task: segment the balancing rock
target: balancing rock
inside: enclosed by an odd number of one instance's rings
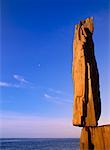
[[[72,75],[74,82],[74,104],[73,121],[73,125],[78,126],[97,126],[98,122],[101,112],[101,103],[100,99],[99,82],[99,75],[96,61],[94,53],[94,45],[92,37],[94,28],[93,23],[93,19],[92,17],[90,18],[85,19],[87,20],[80,21],[80,23],[75,26],[75,30],[73,46],[74,52],[73,62],[72,69]]]

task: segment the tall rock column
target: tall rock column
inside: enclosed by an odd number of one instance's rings
[[[74,82],[74,104],[73,121],[73,125],[78,126],[97,126],[98,122],[101,112],[101,103],[100,99],[99,82],[99,75],[97,67],[97,65],[94,53],[94,45],[92,37],[94,29],[93,22],[93,18],[87,18],[86,20],[80,21],[80,23],[75,26],[75,31],[73,47],[74,51],[73,65],[72,70],[72,74]]]
[[[110,150],[110,124],[101,126],[96,126],[98,125],[98,121],[100,117],[101,111],[101,103],[100,99],[99,82],[99,75],[97,67],[97,65],[94,53],[94,46],[92,38],[94,28],[93,25],[93,18],[87,18],[86,20],[80,21],[80,22],[75,28],[74,42],[73,44],[74,52],[74,56],[73,60],[74,60],[72,68],[72,74],[74,82],[74,104],[73,121],[73,125],[77,126],[81,126],[83,127],[81,132],[80,143],[80,150]]]

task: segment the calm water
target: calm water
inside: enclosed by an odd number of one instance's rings
[[[0,139],[0,150],[79,150],[79,139],[69,139],[71,138],[67,139],[51,139],[53,138],[47,139],[38,139],[40,138],[32,139],[22,139],[18,138],[20,139]]]

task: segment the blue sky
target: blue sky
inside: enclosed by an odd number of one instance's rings
[[[93,38],[95,46],[95,53],[98,65],[100,76],[100,84],[102,107],[102,115],[99,124],[109,122],[110,108],[109,110],[110,102],[109,98],[110,82],[109,84],[110,79],[109,74],[110,70],[109,63],[110,56],[109,51],[110,46],[109,43],[109,36],[110,32],[109,27],[109,17],[110,12],[109,7],[108,0],[92,0],[88,2],[87,0],[52,0],[54,1],[46,0],[1,0],[1,30],[2,28],[1,37],[1,69],[0,85],[1,89],[0,101],[2,114],[1,117],[1,124],[0,128],[2,133],[2,137],[80,137],[80,129],[72,126],[72,121],[73,89],[73,84],[71,71],[72,63],[72,45],[74,34],[74,27],[79,21],[88,17],[93,16],[95,29]]]

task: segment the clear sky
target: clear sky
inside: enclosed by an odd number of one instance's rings
[[[37,0],[1,0],[1,22],[0,26],[1,38],[1,70],[0,83],[1,91],[0,102],[2,115],[0,121],[1,121],[0,128],[2,137],[80,137],[80,128],[72,126],[73,93],[73,84],[71,71],[72,63],[72,45],[74,34],[74,27],[79,21],[88,17],[93,16],[95,29],[94,33],[95,53],[100,75],[100,84],[102,107],[102,113],[100,121],[100,124],[106,123],[110,123],[110,68],[109,64],[110,54],[109,36],[110,32],[109,28],[110,22],[109,16],[110,12],[109,7],[108,0]]]

